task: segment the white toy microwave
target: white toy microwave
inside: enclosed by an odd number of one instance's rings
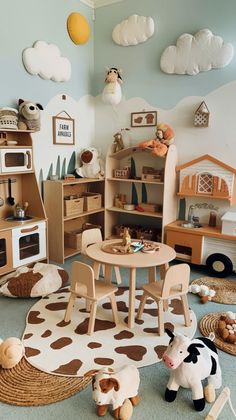
[[[0,172],[2,173],[17,172],[25,172],[30,171],[33,169],[32,158],[32,149],[24,148],[19,149],[1,148],[0,151]]]

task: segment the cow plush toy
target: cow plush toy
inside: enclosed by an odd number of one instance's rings
[[[103,178],[105,173],[104,168],[104,163],[101,157],[99,152],[96,148],[92,147],[89,147],[85,149],[80,153],[80,160],[82,165],[78,168],[76,168],[75,172],[77,176],[81,177],[90,178]]]
[[[132,413],[127,402],[128,398],[130,400],[133,406],[135,406],[139,403],[140,399],[138,395],[138,391],[140,380],[138,369],[133,365],[126,365],[116,372],[109,368],[105,368],[98,370],[94,370],[87,373],[93,375],[92,387],[93,389],[93,398],[97,406],[97,416],[104,416],[107,412],[109,405],[112,405],[113,409],[113,416],[116,420],[120,419],[128,420],[131,417]],[[125,417],[122,411],[126,411]]]
[[[192,392],[192,397],[194,405],[196,411],[202,411],[205,406],[205,399],[210,402],[213,402],[215,398],[215,389],[221,388],[221,371],[216,348],[212,340],[205,337],[195,338],[192,340],[182,334],[174,335],[170,330],[166,329],[166,331],[170,338],[169,346],[165,352],[162,359],[166,366],[172,370],[167,386],[165,394],[165,400],[171,402],[175,400],[179,387],[191,388]],[[204,389],[205,393],[205,398],[203,390],[202,382],[206,377],[208,381],[208,386]]]

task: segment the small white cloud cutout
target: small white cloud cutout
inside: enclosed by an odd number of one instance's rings
[[[161,56],[160,65],[162,71],[169,74],[182,74],[195,75],[203,71],[208,71],[212,69],[222,68],[229,64],[233,57],[234,51],[232,44],[228,43],[224,43],[223,39],[219,36],[214,35],[209,29],[203,29],[196,33],[194,36],[186,33],[181,35],[176,42],[176,46],[170,46],[165,49]]]
[[[28,48],[23,51],[23,62],[26,69],[30,74],[35,75],[39,75],[41,78],[55,81],[56,82],[64,82],[69,80],[71,76],[71,65],[70,61],[66,58],[61,56],[60,50],[57,46],[53,44],[49,44],[43,41],[37,41],[32,48]]]
[[[134,14],[127,19],[116,25],[112,33],[112,37],[114,42],[119,45],[126,46],[136,45],[144,42],[148,40],[154,33],[155,26],[152,18],[150,17],[141,16]]]

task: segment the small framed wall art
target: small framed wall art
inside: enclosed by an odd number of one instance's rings
[[[75,143],[75,132],[74,121],[66,111],[62,111],[62,112],[52,118],[53,120],[53,144],[62,145],[74,145]],[[60,116],[62,113],[67,115],[67,117],[61,116]]]
[[[131,113],[131,127],[141,127],[156,126],[157,122],[157,111],[145,111],[141,112],[135,112]]]

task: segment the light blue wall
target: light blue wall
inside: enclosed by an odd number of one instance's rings
[[[1,0],[0,46],[0,107],[9,106],[16,106],[18,98],[22,98],[40,102],[42,105],[46,105],[51,98],[56,95],[61,93],[65,93],[76,99],[91,92],[91,86],[93,78],[94,66],[94,55],[93,34],[87,44],[78,46],[71,41],[67,32],[66,23],[68,15],[73,12],[78,12],[85,16],[89,22],[93,31],[92,10],[78,0],[9,0],[5,1]],[[26,72],[22,62],[22,51],[26,48],[32,46],[36,40],[42,40],[47,42],[56,44],[60,49],[62,54],[70,60],[72,68],[72,75],[70,81],[61,83],[56,83],[50,80],[44,80],[37,76],[33,76]]]
[[[104,86],[105,66],[117,66],[123,69],[124,84],[122,89],[126,99],[138,96],[145,98],[150,104],[164,108],[171,108],[180,100],[187,96],[197,95],[202,96],[222,85],[236,79],[236,28],[235,24],[236,8],[236,0],[126,0],[119,3],[103,7],[96,10],[95,32],[95,57],[94,94],[100,94]],[[162,72],[159,65],[161,54],[166,47],[175,44],[178,37],[185,32],[193,34],[203,28],[209,28],[214,34],[219,35],[227,42],[231,42],[235,49],[235,56],[229,65],[222,69],[201,73],[195,76],[179,75],[168,75]],[[115,25],[133,14],[153,17],[157,29],[154,36],[144,43],[137,46],[123,47],[116,45],[112,40],[111,34]]]

